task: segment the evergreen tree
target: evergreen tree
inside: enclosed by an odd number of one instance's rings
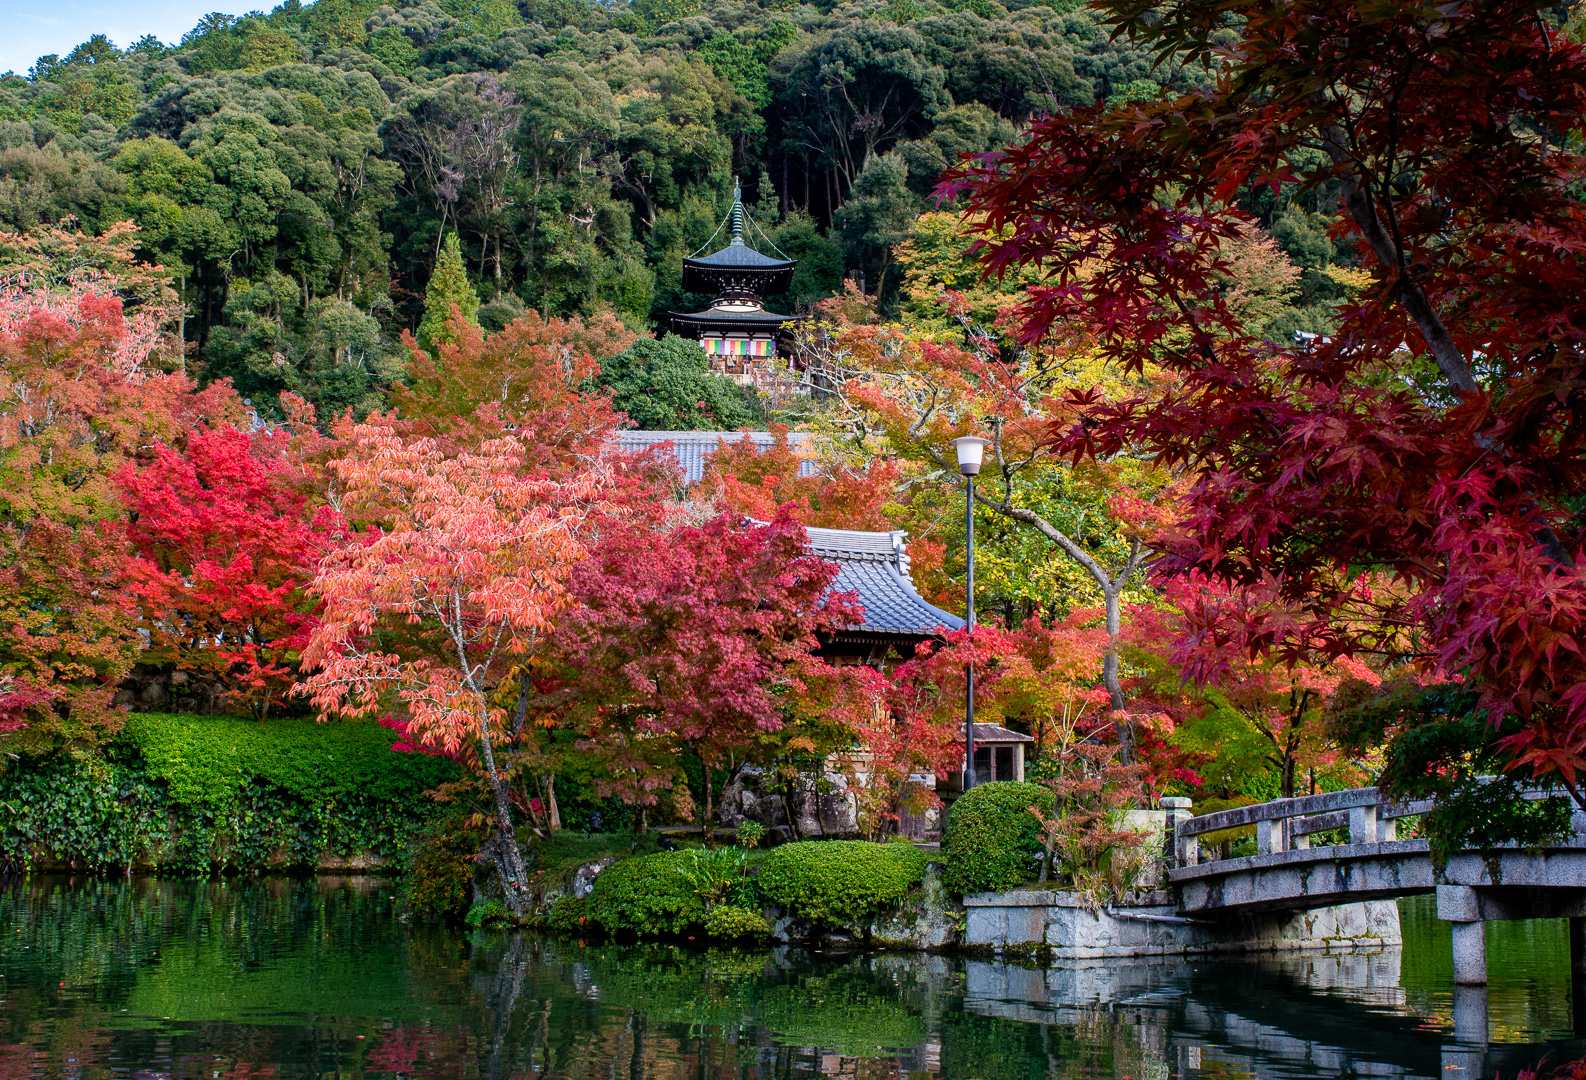
[[[480,301],[467,277],[456,233],[449,233],[444,241],[441,253],[427,287],[424,311],[417,337],[423,347],[434,354],[439,343],[455,343],[455,336],[446,326],[454,304],[468,322],[476,324]]]

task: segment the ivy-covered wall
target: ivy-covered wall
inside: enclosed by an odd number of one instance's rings
[[[424,794],[455,776],[457,766],[444,758],[391,751],[392,733],[374,723],[327,723],[290,719],[266,721],[164,714],[132,714],[116,740],[89,753],[56,753],[12,759],[0,773],[0,859],[12,869],[145,870],[179,873],[391,864],[401,858],[411,839],[434,815],[437,806]]]

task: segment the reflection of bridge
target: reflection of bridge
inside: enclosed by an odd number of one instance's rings
[[[1569,918],[1573,974],[1586,978],[1586,817],[1575,814],[1573,835],[1560,845],[1539,850],[1499,847],[1488,859],[1473,851],[1454,854],[1443,868],[1434,866],[1426,839],[1397,839],[1398,821],[1428,812],[1430,803],[1385,804],[1376,788],[1368,788],[1274,801],[1191,818],[1184,808],[1173,812],[1174,853],[1167,879],[1177,892],[1180,915],[1200,918],[1260,910],[1299,910],[1374,899],[1387,899],[1436,891],[1438,918],[1452,922],[1455,982],[1478,985],[1487,982],[1483,922],[1504,919]],[[1201,838],[1210,833],[1254,826],[1256,855],[1201,861]],[[1347,831],[1348,842],[1313,846],[1313,837]]]
[[[1302,1075],[1377,1078],[1441,1077],[1445,1080],[1470,1080],[1495,1074],[1511,1076],[1552,1052],[1555,1060],[1578,1055],[1581,1043],[1560,1047],[1537,1043],[1486,1046],[1484,999],[1476,1027],[1468,1017],[1470,1001],[1486,996],[1483,988],[1457,988],[1453,1001],[1455,1026],[1453,1037],[1409,1002],[1400,984],[1400,951],[1393,949],[1337,954],[1277,954],[1208,964],[1203,960],[1117,960],[1082,962],[1042,971],[971,960],[965,963],[965,1010],[1031,1024],[1083,1024],[1098,1011],[1133,1016],[1142,1041],[1177,1074],[1199,1069],[1276,1080]]]

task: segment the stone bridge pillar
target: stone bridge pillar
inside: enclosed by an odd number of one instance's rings
[[[1487,980],[1484,926],[1479,900],[1474,889],[1468,886],[1450,885],[1438,885],[1436,893],[1437,919],[1452,922],[1453,976],[1455,985],[1485,985]]]

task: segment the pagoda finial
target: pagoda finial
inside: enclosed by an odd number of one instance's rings
[[[742,246],[743,211],[741,193],[741,185],[735,177],[734,201],[732,208],[732,244],[736,246]]]

